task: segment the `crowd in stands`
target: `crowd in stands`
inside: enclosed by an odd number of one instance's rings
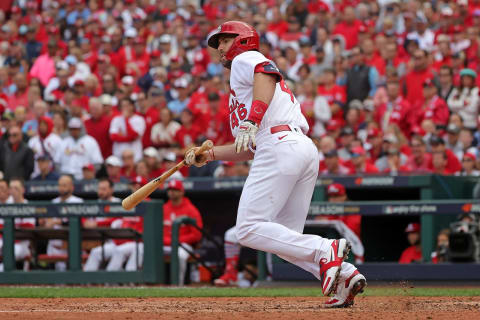
[[[128,180],[139,175],[148,180],[159,175],[182,157],[186,149],[209,138],[217,145],[232,141],[229,125],[228,98],[228,71],[223,68],[216,53],[205,45],[206,37],[223,21],[237,19],[253,24],[261,36],[260,51],[275,62],[298,101],[310,125],[309,134],[317,144],[321,155],[320,174],[371,174],[428,173],[466,175],[480,175],[480,156],[477,146],[479,139],[478,41],[480,28],[480,0],[437,1],[391,0],[367,1],[326,1],[110,0],[12,0],[0,4],[0,170],[5,179],[20,177],[26,180],[56,180],[60,174],[69,173],[76,179],[108,177],[113,181]],[[214,176],[220,164],[212,163],[206,168],[182,169],[181,176]]]

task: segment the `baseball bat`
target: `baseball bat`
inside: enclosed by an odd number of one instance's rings
[[[132,209],[148,196],[169,177],[180,169],[185,166],[185,160],[183,160],[174,167],[165,172],[160,176],[154,179],[130,195],[122,201],[122,207],[126,210],[130,210]],[[194,154],[199,155],[204,152],[213,148],[213,142],[207,139]]]

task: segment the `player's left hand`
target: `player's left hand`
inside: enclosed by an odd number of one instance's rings
[[[258,130],[258,125],[253,122],[254,121],[246,120],[241,122],[239,128],[236,138],[235,143],[235,148],[237,153],[241,152],[243,147],[243,151],[248,151],[248,145],[250,141],[252,145],[252,148],[256,146],[255,137]]]

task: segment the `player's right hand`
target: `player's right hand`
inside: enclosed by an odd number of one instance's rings
[[[193,165],[197,167],[201,167],[205,165],[207,162],[207,151],[202,154],[196,156],[195,154],[198,149],[200,149],[200,147],[193,147],[188,150],[187,150],[185,154],[184,159],[186,165],[189,166]]]

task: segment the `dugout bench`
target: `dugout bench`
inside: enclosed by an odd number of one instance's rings
[[[165,270],[163,254],[163,202],[153,200],[138,205],[134,210],[128,211],[124,210],[119,203],[100,203],[96,202],[75,204],[57,204],[41,202],[13,205],[0,205],[0,217],[4,219],[3,238],[3,260],[5,272],[0,273],[0,284],[76,284],[97,283],[101,284],[108,283],[140,283],[157,284],[165,282]],[[105,271],[87,272],[82,271],[81,243],[83,239],[96,239],[104,237],[108,233],[115,238],[120,235],[127,236],[135,235],[129,230],[114,231],[81,229],[81,217],[90,217],[107,216],[130,216],[144,216],[144,231],[142,238],[144,245],[144,261],[142,270],[130,272],[109,272]],[[47,236],[47,232],[55,232],[53,236],[68,240],[68,260],[69,270],[62,272],[51,270],[33,270],[28,272],[17,270],[14,254],[14,246],[16,235],[27,238],[34,236],[34,230],[15,230],[14,217],[26,217],[43,218],[54,217],[69,218],[68,230],[46,230],[38,231],[37,236]]]

